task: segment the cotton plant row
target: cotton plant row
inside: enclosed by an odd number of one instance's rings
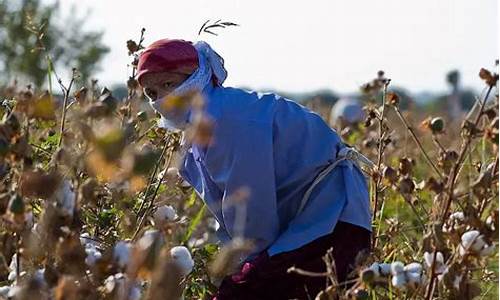
[[[118,272],[107,277],[103,283],[103,292],[107,294],[121,295],[118,299],[122,299],[128,289],[128,299],[133,300],[137,300],[141,299],[143,293],[144,287],[148,285],[147,280],[137,280],[127,283],[127,269],[130,265],[133,258],[134,251],[137,253],[149,252],[151,247],[163,247],[164,241],[159,231],[155,230],[147,230],[135,245],[129,241],[118,241],[114,246],[111,252],[111,259],[118,268]],[[21,278],[25,278],[29,275],[22,265],[18,266],[17,252],[12,258],[10,262],[8,279],[11,284],[0,287],[0,297],[10,299],[20,295],[24,291],[18,284],[18,271]],[[194,261],[189,250],[183,246],[175,246],[169,249],[170,258],[175,266],[183,277],[188,276],[192,271],[194,267]],[[85,248],[85,263],[88,265],[87,274],[92,277],[91,268],[99,264],[102,257],[101,245],[85,233],[80,236],[81,245]],[[44,278],[45,268],[34,270],[30,280],[47,289],[48,285]],[[51,290],[47,299],[51,298],[55,295],[55,291]]]
[[[105,250],[106,246],[100,243],[97,238],[83,232],[78,239],[84,252],[87,276],[93,277],[92,272],[104,259],[116,267],[117,272],[104,279],[102,292],[106,294],[123,295],[128,291],[128,299],[136,300],[141,299],[144,288],[149,283],[145,280],[136,280],[128,283],[127,272],[134,255],[151,251],[151,247],[159,248],[166,247],[165,240],[162,232],[156,229],[151,229],[146,231],[140,239],[134,243],[130,240],[117,241],[111,249]],[[23,257],[19,258],[16,252],[10,260],[8,279],[9,284],[0,287],[0,297],[7,299],[19,297],[26,293],[25,286],[18,283],[27,280],[48,291],[47,299],[55,298],[56,288],[48,289],[49,285],[45,280],[45,268],[37,269],[27,268],[29,257]],[[71,184],[67,179],[60,183],[58,188],[54,193],[54,207],[63,218],[73,218],[77,202],[76,195]],[[178,268],[180,275],[184,277],[190,274],[194,266],[194,261],[189,250],[183,246],[175,246],[170,248],[169,255],[174,267]],[[159,205],[151,216],[155,225],[159,228],[178,219],[177,213],[174,207],[170,205]],[[32,235],[39,236],[42,229],[40,224],[34,223],[32,211],[24,214],[23,226],[25,230],[30,230]],[[16,210],[18,198],[11,198],[9,204],[9,218],[16,218],[16,213],[22,213]],[[62,227],[63,231],[70,232],[70,228]]]

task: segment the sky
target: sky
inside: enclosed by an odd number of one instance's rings
[[[63,17],[71,14],[70,9],[73,5],[79,15],[90,12],[84,28],[105,31],[103,41],[112,49],[102,62],[102,69],[96,76],[104,85],[125,82],[131,70],[126,66],[130,62],[125,45],[128,39],[138,39],[142,27],[146,28],[145,41],[146,46],[160,38],[180,38],[191,41],[206,40],[224,59],[229,74],[225,86],[243,86],[259,90],[268,89],[290,92],[306,92],[321,89],[329,89],[342,93],[357,91],[360,85],[375,77],[378,70],[384,70],[394,85],[404,87],[413,92],[438,92],[448,90],[444,75],[450,70],[457,69],[462,73],[462,85],[480,90],[483,86],[477,75],[481,67],[493,68],[495,59],[499,58],[499,9],[497,0],[386,0],[382,1],[366,0],[341,1],[337,0],[284,1],[278,0],[193,0],[185,1],[143,0],[139,1],[119,0],[60,0]],[[241,26],[218,30],[219,36],[205,34],[198,36],[198,29],[208,19],[236,22]],[[43,0],[49,4],[55,0]]]

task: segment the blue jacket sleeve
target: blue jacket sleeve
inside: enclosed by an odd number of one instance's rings
[[[272,124],[261,121],[251,120],[229,119],[217,123],[214,130],[214,143],[206,149],[205,162],[211,178],[223,193],[221,207],[224,226],[231,238],[241,235],[245,238],[253,240],[255,247],[253,254],[265,249],[277,238],[279,230],[279,222],[277,212],[277,200],[274,164]],[[243,190],[248,192],[243,202],[239,202],[243,207],[243,214],[238,208],[238,203],[232,200]]]

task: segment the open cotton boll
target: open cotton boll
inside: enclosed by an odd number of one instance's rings
[[[180,186],[184,188],[188,188],[191,187],[191,184],[185,180],[183,180],[180,184]]]
[[[447,266],[444,263],[444,258],[442,253],[438,251],[436,254],[436,263],[434,268],[435,274],[442,274],[437,278],[442,278],[442,275],[445,274],[448,270]],[[426,252],[424,254],[424,259],[426,264],[428,268],[432,268],[432,266],[434,259],[434,253]]]
[[[465,249],[469,249],[472,245],[476,239],[480,234],[479,231],[475,230],[470,231],[466,232],[461,236],[461,244],[464,248]]]
[[[419,263],[414,262],[405,266],[404,269],[405,272],[414,273],[418,273],[419,275],[422,271],[422,265]]]
[[[391,264],[389,263],[382,263],[378,265],[380,266],[379,267],[381,275],[386,276],[390,275],[391,273]]]
[[[166,175],[170,177],[177,177],[179,176],[179,172],[178,168],[174,167],[169,167],[166,171]]]
[[[391,264],[391,273],[392,275],[396,275],[401,273],[404,272],[404,264],[402,262],[396,261]]]
[[[422,277],[420,273],[414,272],[407,272],[406,275],[407,280],[409,284],[419,285],[422,281],[421,282]]]
[[[114,292],[116,296],[117,295],[123,297],[125,294],[125,288],[127,287],[126,282],[127,276],[122,273],[117,273],[106,278],[104,282],[104,286],[107,292],[110,293]],[[136,282],[133,282],[129,290],[129,296],[124,298],[130,300],[139,300],[141,297],[141,289]]]
[[[72,217],[74,213],[76,197],[75,193],[72,189],[71,184],[69,180],[63,180],[60,184],[54,195],[58,207],[62,213],[66,216]]]
[[[380,267],[378,263],[376,262],[374,262],[368,269],[372,270],[376,279],[378,277],[380,276]]]
[[[95,248],[99,246],[99,243],[87,233],[82,233],[80,236],[80,242],[85,248],[90,247],[91,247]]]
[[[175,210],[172,206],[168,205],[161,205],[163,206],[159,206],[153,215],[154,220],[156,224],[160,224],[160,225],[167,221],[174,221],[178,217]]]
[[[171,249],[170,252],[171,257],[179,268],[181,272],[184,276],[188,275],[192,270],[194,266],[194,260],[193,260],[189,251],[186,247],[182,246],[176,246]]]
[[[12,257],[11,256],[11,261],[9,266],[9,270],[8,279],[10,281],[16,280],[17,274],[17,253],[14,253]],[[22,263],[21,265],[20,263],[19,270],[21,274],[25,272],[22,271]]]
[[[88,266],[92,266],[95,265],[96,261],[102,257],[102,255],[100,251],[93,247],[86,247],[85,250],[86,255],[85,262]]]
[[[392,277],[391,282],[393,286],[399,289],[403,289],[404,287],[407,283],[407,281],[404,273],[400,273]]]
[[[464,213],[462,212],[455,212],[450,215],[450,219],[456,220],[459,221],[464,221],[465,219]]]
[[[4,286],[0,287],[0,297],[5,298],[3,299],[7,299],[11,288],[10,286]]]
[[[119,242],[115,244],[113,251],[113,258],[121,268],[125,267],[128,263],[130,258],[131,249],[132,247],[131,243],[123,241],[119,241]]]

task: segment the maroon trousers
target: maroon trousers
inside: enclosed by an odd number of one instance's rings
[[[245,300],[268,299],[272,300],[287,299],[314,299],[317,294],[326,287],[326,277],[314,277],[299,275],[295,273],[287,273],[288,268],[293,266],[307,271],[318,272],[326,272],[326,267],[322,258],[331,247],[335,262],[338,282],[340,283],[346,280],[349,273],[353,270],[353,266],[356,256],[361,250],[370,249],[371,235],[370,231],[358,226],[343,222],[338,222],[333,232],[295,250],[279,254],[269,257],[265,251],[251,261],[244,264],[239,272],[224,278],[214,300],[225,300],[230,299]]]

